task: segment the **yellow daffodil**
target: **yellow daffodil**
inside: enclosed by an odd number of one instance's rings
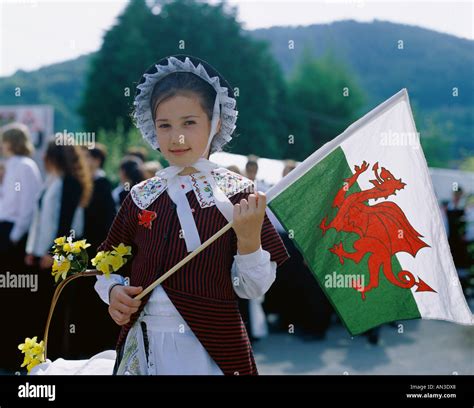
[[[37,338],[36,336],[31,339],[29,338],[25,338],[25,343],[19,345],[18,348],[20,350],[25,354],[23,363],[22,363],[21,367],[27,367],[28,372],[30,372],[32,368],[41,363],[44,362],[44,340],[37,344]]]
[[[27,369],[29,373],[36,365],[38,365],[43,362],[41,359],[37,358],[32,358],[27,366]]]
[[[64,245],[66,241],[66,237],[64,236],[62,237],[56,238],[54,241],[55,244],[60,246]]]
[[[85,249],[91,246],[92,245],[86,242],[86,239],[85,239],[74,242],[76,243],[74,244],[81,249]]]
[[[96,254],[96,255],[91,261],[92,265],[95,266],[99,263],[100,263],[102,259],[106,256],[106,253],[103,251],[101,251]]]
[[[66,278],[67,274],[70,269],[71,265],[70,259],[62,257],[64,258],[60,260],[54,259],[54,260],[52,268],[52,274],[55,278],[55,282],[57,282],[58,281],[60,276],[64,279]]]
[[[36,336],[32,338],[27,338],[25,339],[25,343],[18,345],[18,349],[23,352],[26,352],[32,349],[37,343],[37,336]]]
[[[112,271],[117,272],[127,261],[128,256],[132,255],[132,248],[121,243],[117,246],[112,246],[113,251],[99,251],[95,257],[91,261],[92,265],[94,265],[98,271],[102,272],[105,276],[105,277],[109,278]]]
[[[85,239],[74,242],[73,241],[68,239],[68,242],[64,244],[62,249],[67,253],[77,253],[81,252],[82,249],[85,249],[91,246],[91,245],[87,243]]]
[[[112,258],[110,255],[106,255],[97,265],[96,267],[98,271],[102,272],[106,277],[109,277],[110,275],[110,269]]]
[[[112,271],[116,272],[118,270],[128,261],[126,257],[131,255],[131,246],[125,246],[122,242],[117,246],[112,246],[113,251],[101,251],[97,253],[95,257],[91,261],[92,265],[96,267],[96,269],[104,274],[108,279]]]
[[[124,261],[123,257],[119,255],[112,255],[111,257],[110,264],[112,267],[114,272],[115,272],[123,266],[125,262]]]
[[[80,247],[79,247],[75,244],[77,243],[69,242],[65,244],[64,243],[63,250],[67,253],[78,253],[81,251]]]
[[[43,340],[39,343],[34,345],[31,351],[32,354],[35,355],[39,355],[43,353],[44,351],[44,342]]]
[[[123,257],[124,256],[131,255],[131,248],[130,246],[126,246],[122,243],[121,243],[116,247],[113,246],[113,247],[117,254]]]

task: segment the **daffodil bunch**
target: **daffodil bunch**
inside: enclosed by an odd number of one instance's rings
[[[90,246],[85,239],[73,242],[72,237],[67,238],[65,236],[54,239],[53,252],[53,260],[52,273],[57,283],[60,277],[64,280],[67,276],[78,272],[82,272],[86,270],[88,263],[88,255],[86,249]]]
[[[36,336],[31,339],[29,338],[25,338],[25,343],[19,345],[18,348],[23,354],[25,354],[23,363],[22,363],[21,367],[27,367],[28,373],[30,372],[32,368],[41,363],[45,362],[44,355],[44,340],[37,344],[37,338]]]
[[[122,242],[116,247],[112,245],[113,251],[102,251],[98,252],[96,256],[91,260],[92,265],[96,267],[96,269],[104,274],[108,278],[110,277],[110,273],[115,272],[123,266],[128,260],[132,255],[130,246],[125,246]]]

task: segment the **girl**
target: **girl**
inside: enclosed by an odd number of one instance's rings
[[[208,160],[210,154],[221,149],[231,138],[237,117],[236,103],[232,89],[225,79],[207,63],[197,58],[184,55],[176,55],[161,60],[142,76],[135,98],[135,121],[144,138],[168,160],[170,166],[134,187],[124,201],[105,240],[98,250],[110,250],[121,242],[132,247],[133,259],[123,267],[123,273],[129,275],[130,286],[122,276],[98,277],[96,289],[103,300],[109,304],[109,312],[113,320],[122,327],[117,344],[117,356],[113,374],[197,374],[254,375],[258,373],[249,339],[239,312],[238,298],[257,298],[264,294],[274,281],[276,268],[289,257],[286,249],[265,213],[265,194],[258,192],[254,194],[252,181],[217,165]],[[230,221],[233,227],[140,301],[135,296]]]

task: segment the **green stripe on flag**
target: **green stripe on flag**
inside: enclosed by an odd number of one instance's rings
[[[327,224],[332,220],[338,209],[331,206],[336,194],[343,185],[344,179],[350,177],[353,173],[347,162],[343,150],[339,147],[305,173],[269,202],[269,206],[289,234],[293,234],[293,240],[312,272],[350,333],[355,336],[383,323],[398,320],[412,319],[421,317],[412,293],[409,289],[404,289],[391,284],[385,277],[381,268],[379,272],[379,286],[367,292],[365,301],[358,291],[350,287],[343,288],[325,287],[326,276],[334,274],[364,276],[365,285],[369,284],[368,258],[372,255],[368,252],[358,264],[348,258],[341,266],[338,256],[328,251],[337,243],[342,242],[345,250],[349,252],[354,252],[353,244],[359,237],[356,233],[339,232],[332,228],[323,235],[319,226],[324,217],[328,214]],[[392,256],[392,270],[397,275],[402,268],[396,257]],[[345,195],[361,190],[356,182]]]

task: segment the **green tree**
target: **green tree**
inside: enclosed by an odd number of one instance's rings
[[[461,169],[459,170],[474,172],[474,156],[470,156],[465,158],[464,158],[459,168]]]
[[[290,132],[295,135],[294,144],[288,144],[287,156],[300,160],[305,158],[325,143],[338,135],[357,118],[364,103],[364,96],[356,81],[350,74],[343,62],[339,61],[329,52],[318,59],[313,58],[309,51],[305,50],[301,59],[290,77],[288,84],[291,104],[292,118],[290,124]]]
[[[233,140],[228,149],[236,153],[252,153],[267,157],[281,157],[286,144],[279,141],[287,135],[286,124],[280,113],[281,104],[285,96],[285,83],[279,67],[271,55],[267,43],[251,39],[249,35],[245,34],[236,19],[236,8],[230,8],[223,2],[213,5],[193,0],[179,0],[153,8],[154,14],[144,0],[131,0],[118,22],[106,35],[101,49],[92,63],[81,109],[81,113],[88,129],[96,130],[101,129],[114,130],[118,119],[122,118],[125,132],[129,130],[132,124],[130,116],[135,87],[141,75],[148,66],[165,56],[180,53],[194,55],[209,62],[223,74],[237,93],[237,107],[239,118]],[[124,90],[131,86],[131,96],[124,96]]]
[[[122,119],[126,130],[130,128],[132,121],[127,117],[130,113],[136,84],[153,55],[153,51],[150,46],[150,35],[154,17],[144,0],[132,0],[118,18],[118,22],[105,35],[101,49],[93,57],[87,77],[85,90],[79,110],[87,130],[97,132],[101,129],[114,130],[117,126],[117,120]]]
[[[441,129],[438,119],[434,114],[421,111],[416,102],[413,101],[412,108],[415,120],[420,133],[420,141],[428,166],[433,167],[454,167],[452,161],[454,147],[452,142],[446,132]]]

